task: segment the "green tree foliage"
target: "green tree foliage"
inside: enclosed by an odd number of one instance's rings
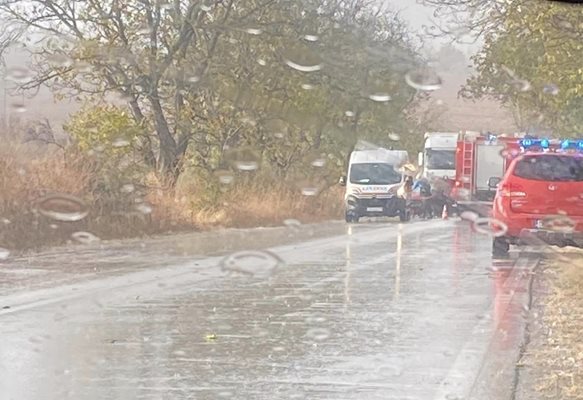
[[[124,154],[129,152],[135,147],[138,140],[143,134],[143,129],[137,125],[135,121],[129,113],[123,108],[110,105],[87,106],[77,113],[65,124],[64,129],[71,137],[82,151],[89,152],[102,152],[109,155],[118,154]]]
[[[175,180],[185,167],[192,166],[210,172],[230,166],[233,149],[251,147],[257,154],[257,162],[278,175],[296,174],[316,159],[325,158],[329,165],[340,165],[359,138],[390,145],[389,133],[396,132],[404,139],[412,127],[406,112],[415,103],[416,91],[405,83],[404,74],[419,63],[404,24],[389,10],[379,9],[374,1],[306,0],[291,2],[284,0],[181,0],[170,2],[163,0],[34,0],[15,0],[0,3],[0,16],[14,26],[26,26],[30,36],[44,39],[28,46],[35,57],[36,78],[22,85],[25,90],[43,84],[50,85],[59,96],[75,96],[87,100],[115,100],[126,103],[133,121],[127,133],[135,136],[135,143],[144,160]],[[82,112],[67,127],[82,146],[92,147],[95,141],[109,141],[117,126],[130,123],[117,109],[95,109]],[[416,142],[404,140],[407,146],[414,147]]]
[[[441,12],[460,17],[465,15],[467,19],[453,18],[441,26],[442,32],[448,34],[471,33],[482,38],[484,42],[483,48],[473,59],[476,71],[463,91],[464,96],[477,98],[487,96],[500,100],[513,111],[517,125],[525,130],[551,132],[557,136],[576,136],[583,130],[583,114],[580,109],[583,101],[583,6],[558,2],[517,0],[512,2],[497,0],[486,2],[478,0],[453,0],[445,2],[425,1],[441,7]]]
[[[518,6],[508,11],[498,33],[487,34],[484,49],[474,58],[477,74],[468,82],[467,91],[472,96],[494,96],[511,106],[519,126],[525,129],[539,129],[553,132],[557,135],[574,136],[583,129],[583,120],[580,106],[583,101],[583,33],[582,8],[558,3],[544,2],[533,2],[528,6]]]

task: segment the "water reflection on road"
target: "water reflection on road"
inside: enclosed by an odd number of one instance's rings
[[[222,272],[219,267],[220,257],[199,257],[195,264],[179,259],[176,266],[152,272],[133,271],[126,285],[115,291],[104,275],[99,277],[105,287],[99,289],[99,281],[77,285],[76,297],[36,304],[31,294],[29,307],[0,314],[0,391],[5,399],[208,399],[227,398],[280,399],[421,399],[463,396],[478,392],[485,396],[486,379],[507,379],[499,370],[512,371],[522,327],[521,318],[530,259],[512,261],[502,273],[493,273],[489,242],[453,220],[407,224],[367,224],[348,226],[345,235],[303,241],[271,249],[287,263],[266,279]],[[62,288],[54,292],[63,297]]]

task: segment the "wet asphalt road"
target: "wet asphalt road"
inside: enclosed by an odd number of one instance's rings
[[[393,222],[360,224],[350,227],[336,223],[290,233],[286,229],[238,231],[228,234],[186,235],[156,240],[57,249],[32,256],[9,259],[0,265],[0,396],[1,400],[218,399],[504,399],[511,395],[516,360],[524,326],[524,307],[528,300],[528,281],[537,258],[524,256],[501,262],[492,262],[489,239],[472,231],[460,222],[435,220],[401,225]],[[259,249],[269,246],[270,253],[239,253],[244,249]]]

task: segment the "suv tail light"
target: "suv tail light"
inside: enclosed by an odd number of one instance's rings
[[[502,197],[525,197],[527,196],[525,192],[520,190],[520,188],[513,187],[513,185],[509,183],[505,183],[500,185],[499,190],[499,195]]]

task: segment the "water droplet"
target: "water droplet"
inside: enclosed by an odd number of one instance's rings
[[[307,65],[303,65],[295,62],[291,60],[285,60],[285,62],[288,66],[296,70],[303,72],[314,72],[319,71],[323,68],[321,64]]]
[[[257,63],[262,66],[266,66],[267,64],[267,62],[263,59],[257,59]]]
[[[58,221],[71,222],[80,221],[88,215],[88,206],[81,200],[74,196],[63,194],[55,194],[44,197],[36,203],[36,208],[41,215]]]
[[[19,113],[23,113],[27,111],[26,107],[24,104],[20,103],[13,103],[12,102],[11,107],[15,112]]]
[[[0,247],[0,260],[6,260],[10,255],[10,251],[4,248]]]
[[[1,220],[2,224],[7,225],[11,224],[12,222],[8,219],[6,218],[2,218]]]
[[[264,32],[260,29],[256,28],[248,28],[244,31],[248,33],[248,34],[255,35],[259,35],[263,33]]]
[[[369,95],[369,99],[370,99],[377,102],[387,102],[391,100],[391,96],[389,94],[380,92],[378,93],[374,93]]]
[[[434,91],[440,89],[442,85],[442,80],[433,70],[425,68],[420,68],[406,73],[405,78],[406,83],[410,86],[418,90],[425,91]]]
[[[73,62],[70,57],[66,56],[65,54],[61,54],[55,53],[56,54],[51,54],[47,56],[47,62],[51,63],[58,67],[69,67],[73,65]]]
[[[500,151],[499,155],[505,158],[509,157],[512,158],[518,156],[520,153],[521,152],[517,149],[512,149],[504,148]]]
[[[223,259],[220,264],[222,269],[227,272],[238,273],[259,278],[267,278],[274,274],[278,267],[283,265],[283,260],[273,253],[268,251],[241,251],[228,256]]]
[[[141,202],[135,206],[135,209],[139,212],[143,214],[151,214],[153,210],[152,206],[144,202]]]
[[[548,84],[543,87],[543,93],[552,95],[554,96],[559,94],[559,89],[557,85],[553,84]]]
[[[314,85],[310,84],[303,83],[302,85],[301,83],[301,88],[305,90],[310,90],[314,89]]]
[[[313,35],[307,34],[309,35],[304,35],[304,39],[309,42],[315,42],[319,40],[318,36],[317,35]]]
[[[359,139],[356,144],[354,149],[357,150],[376,150],[380,149],[380,146],[376,145],[373,143],[363,140]]]
[[[188,77],[187,81],[191,83],[196,83],[200,81],[200,77],[198,76],[192,76]]]
[[[295,219],[287,219],[283,221],[284,225],[292,229],[299,229],[301,225],[301,222]]]
[[[326,160],[322,158],[315,159],[317,160],[312,161],[311,165],[315,167],[323,167],[325,165],[326,161]]]
[[[544,217],[541,222],[543,229],[559,232],[570,233],[574,231],[576,227],[576,222],[572,219],[565,215],[552,215]]]
[[[249,147],[242,147],[240,148],[230,149],[225,152],[224,158],[236,168],[241,171],[253,171],[259,169],[259,162],[260,158],[257,152],[253,148]]]
[[[206,4],[201,4],[203,5],[200,5],[201,10],[205,12],[207,12],[211,10],[211,6]]]
[[[505,235],[508,229],[507,225],[501,221],[491,218],[478,218],[473,221],[472,226],[476,232],[490,236],[496,237],[500,237]]]
[[[352,111],[348,110],[346,111],[345,112],[345,116],[350,117],[354,117],[355,113]]]
[[[322,341],[328,339],[330,336],[330,332],[328,329],[324,328],[310,328],[306,333],[306,337],[318,341]]]
[[[307,187],[302,187],[301,190],[302,195],[307,196],[315,196],[319,193],[319,189],[316,187],[309,186]]]
[[[124,138],[117,138],[112,141],[112,146],[116,148],[118,148],[125,147],[130,145],[130,141]]]
[[[59,229],[59,225],[57,224],[50,224],[49,227],[54,230]]]
[[[394,133],[393,134],[392,132],[388,134],[388,138],[393,141],[398,141],[400,140],[400,136],[398,134]]]
[[[135,188],[135,187],[133,184],[129,183],[128,184],[124,184],[121,188],[121,192],[124,193],[128,194],[134,192]]]
[[[80,243],[84,244],[88,244],[100,241],[100,239],[96,236],[89,232],[81,231],[79,231],[72,234],[72,238],[74,239]]]
[[[465,211],[461,213],[460,216],[462,220],[466,220],[471,222],[475,222],[479,217],[480,216],[476,213],[472,211]]]
[[[6,74],[7,79],[17,83],[25,83],[29,81],[32,77],[32,73],[30,69],[22,67],[12,67],[7,69]]]
[[[225,170],[220,170],[215,172],[215,175],[221,184],[228,185],[234,182],[234,178],[233,174],[229,171]]]
[[[321,55],[313,50],[308,44],[299,44],[286,50],[283,57],[285,64],[291,68],[301,72],[305,72],[307,73],[320,71],[323,68]]]

